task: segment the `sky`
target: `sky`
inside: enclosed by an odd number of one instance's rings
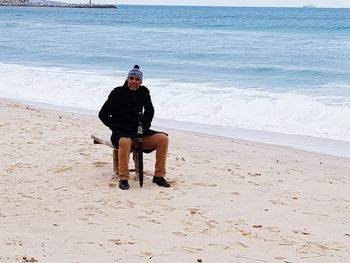
[[[350,0],[91,0],[94,4],[127,4],[150,5],[182,5],[221,6],[250,6],[283,7],[300,7],[304,5],[313,5],[317,7],[345,7],[350,8]],[[89,0],[60,0],[61,2],[74,3],[88,3]]]

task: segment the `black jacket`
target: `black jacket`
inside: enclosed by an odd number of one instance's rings
[[[118,142],[121,137],[126,137],[135,138],[137,134],[138,122],[138,113],[143,110],[143,120],[142,118],[144,136],[153,134],[157,132],[150,129],[152,120],[154,115],[154,108],[151,99],[149,90],[145,86],[141,86],[135,91],[130,90],[125,82],[123,86],[117,87],[111,92],[107,100],[102,107],[99,113],[99,118],[104,124],[112,130],[112,135],[111,139],[114,146],[118,148]]]

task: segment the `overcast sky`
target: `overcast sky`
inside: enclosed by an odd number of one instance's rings
[[[169,5],[189,5],[228,6],[265,6],[288,7],[300,7],[304,5],[314,5],[318,7],[346,7],[350,8],[350,0],[285,0],[92,0],[92,3],[96,3],[104,4],[102,3],[123,4],[137,4],[144,5],[148,4]],[[87,3],[90,1],[88,0],[58,0],[62,2],[72,3],[76,2]]]

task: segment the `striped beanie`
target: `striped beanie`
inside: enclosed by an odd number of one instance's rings
[[[129,71],[128,75],[128,79],[131,76],[136,76],[140,78],[142,82],[143,78],[143,74],[140,69],[138,65],[134,65],[133,69]]]

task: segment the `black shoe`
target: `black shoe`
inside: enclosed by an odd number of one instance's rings
[[[129,185],[128,180],[120,180],[119,183],[119,188],[123,190],[128,190],[129,189]]]
[[[164,177],[158,177],[154,176],[153,179],[153,183],[155,183],[159,186],[166,187],[170,187],[170,184],[168,183]]]

